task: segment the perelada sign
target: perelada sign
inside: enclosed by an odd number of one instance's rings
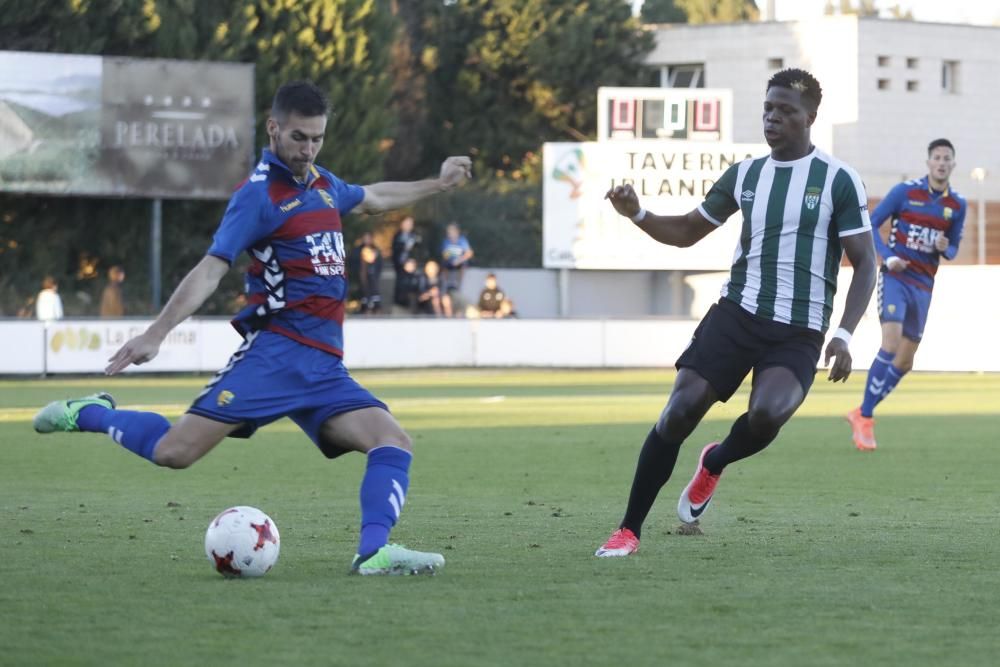
[[[0,51],[0,70],[5,73],[0,82],[0,190],[54,194],[178,198],[228,198],[252,165],[254,145],[254,72],[252,64],[125,58]]]

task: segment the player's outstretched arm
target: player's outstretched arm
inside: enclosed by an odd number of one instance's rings
[[[428,196],[460,186],[471,177],[471,159],[466,156],[454,156],[446,159],[442,164],[440,174],[437,178],[408,182],[397,182],[387,181],[364,186],[365,197],[356,210],[367,213],[377,213],[410,205]]]
[[[133,364],[138,365],[150,361],[158,354],[159,348],[167,334],[178,324],[194,313],[216,289],[221,279],[229,271],[229,264],[220,258],[209,255],[201,260],[185,277],[174,292],[152,325],[143,333],[125,343],[109,360],[105,372],[110,375],[116,374]]]
[[[637,196],[631,185],[623,185],[610,189],[605,196],[619,214],[632,220],[635,224],[652,238],[660,243],[680,247],[687,247],[694,244],[717,227],[707,220],[695,209],[685,215],[677,216],[660,216],[641,209]]]
[[[871,231],[840,238],[841,242],[854,269],[853,275],[847,294],[844,312],[839,327],[849,334],[853,334],[868,305],[876,283],[878,266],[874,242]],[[846,381],[852,369],[852,359],[847,342],[841,338],[834,336],[827,345],[825,353],[825,362],[828,366],[832,357],[835,361],[830,367],[828,379],[832,381]]]

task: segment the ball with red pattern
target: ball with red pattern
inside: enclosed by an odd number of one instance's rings
[[[278,530],[273,520],[259,509],[247,506],[235,506],[223,511],[210,522],[205,537],[205,551],[209,560],[220,574],[227,577],[259,577],[268,572],[277,561],[280,549],[280,539]]]

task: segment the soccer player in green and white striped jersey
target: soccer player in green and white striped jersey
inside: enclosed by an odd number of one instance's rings
[[[631,185],[617,186],[606,195],[618,213],[627,217],[658,242],[681,247],[691,246],[739,211],[742,229],[729,277],[719,302],[708,312],[696,330],[692,342],[677,361],[678,373],[669,401],[642,446],[624,519],[595,555],[602,557],[625,556],[638,550],[641,527],[659,491],[671,476],[681,445],[716,401],[728,401],[752,369],[753,377],[748,410],[735,421],[726,439],[703,448],[694,477],[681,494],[677,514],[686,525],[696,523],[710,502],[724,467],[763,450],[802,403],[814,378],[830,317],[841,258],[845,251],[854,269],[842,318],[824,353],[831,381],[846,380],[852,368],[848,343],[871,298],[878,271],[865,190],[855,170],[812,146],[810,133],[822,96],[820,85],[810,73],[792,68],[775,74],[768,83],[763,112],[764,137],[771,149],[771,155],[735,164],[720,178],[699,207],[683,216],[659,216],[643,210]]]

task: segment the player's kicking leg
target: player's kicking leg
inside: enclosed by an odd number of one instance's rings
[[[33,420],[33,425],[36,432],[44,434],[55,432],[76,432],[82,430],[78,422],[80,413],[85,408],[91,406],[98,406],[110,410],[116,409],[116,403],[113,397],[105,392],[100,392],[85,397],[51,402],[36,414]]]
[[[445,559],[441,554],[411,550],[401,545],[389,543],[389,535],[399,518],[406,499],[409,482],[409,469],[412,459],[412,442],[390,413],[380,407],[366,407],[337,415],[328,419],[323,423],[319,436],[323,447],[360,451],[367,455],[367,464],[360,491],[361,527],[359,542],[351,567],[351,573],[362,575],[393,575],[434,574],[445,566]]]
[[[117,409],[116,400],[105,391],[81,398],[55,401],[47,405],[35,415],[33,422],[36,432],[45,434],[57,432],[89,432],[106,434],[119,445],[157,465],[172,468],[186,468],[203,456],[241,424],[223,423],[192,414],[185,414],[173,427],[165,417],[156,413]]]

